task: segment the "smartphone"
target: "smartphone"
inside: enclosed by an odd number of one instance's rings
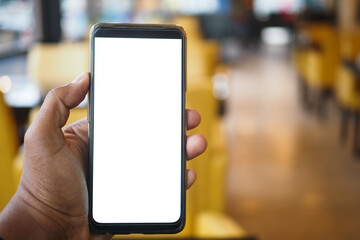
[[[185,171],[186,165],[185,142],[185,93],[186,89],[185,68],[186,37],[182,28],[174,25],[150,25],[101,23],[93,26],[90,35],[90,62],[91,82],[89,94],[89,170],[88,179],[89,201],[89,226],[94,232],[123,234],[134,233],[155,234],[180,232],[185,226]]]

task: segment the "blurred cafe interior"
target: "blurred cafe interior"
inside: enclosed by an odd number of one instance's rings
[[[187,193],[187,224],[184,231],[166,238],[298,240],[309,239],[360,239],[360,4],[358,0],[137,0],[0,0],[0,211],[4,207],[16,190],[24,164],[23,140],[25,132],[35,117],[47,92],[53,88],[68,83],[81,72],[88,71],[89,54],[88,37],[91,26],[98,22],[143,23],[173,23],[183,26],[188,38],[187,61],[187,107],[197,109],[202,117],[202,122],[196,130],[208,139],[208,147],[205,153],[189,164],[198,174],[197,182]],[[68,124],[87,116],[87,101],[71,111]]]

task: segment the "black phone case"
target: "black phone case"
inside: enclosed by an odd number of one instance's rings
[[[129,24],[107,23],[98,23],[93,26],[90,32],[90,63],[91,83],[88,98],[89,102],[88,107],[89,137],[89,155],[88,180],[89,210],[88,220],[90,228],[92,232],[100,233],[123,234],[137,233],[148,234],[171,234],[181,232],[185,226],[186,202],[185,175],[186,163],[185,143],[186,139],[185,106],[186,78],[186,36],[185,32],[181,27],[176,25],[148,24]],[[183,43],[182,46],[182,127],[183,131],[182,138],[182,158],[181,181],[182,185],[181,190],[181,214],[179,220],[173,223],[99,223],[94,220],[92,213],[92,209],[93,169],[93,125],[94,87],[94,40],[95,36],[108,36],[115,37],[120,35],[131,37],[162,38],[181,38]]]

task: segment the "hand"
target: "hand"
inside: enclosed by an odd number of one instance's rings
[[[91,235],[88,224],[88,195],[86,181],[86,176],[88,160],[88,133],[87,120],[83,119],[73,124],[63,128],[68,118],[70,110],[78,105],[85,97],[89,88],[89,73],[81,75],[68,85],[51,90],[47,96],[36,118],[25,135],[25,160],[23,172],[17,192],[0,216],[0,236],[6,238],[32,238],[36,239],[73,238],[79,239],[100,238],[110,238],[110,235]],[[205,138],[199,134],[188,136],[186,148],[188,159],[192,159],[205,151],[207,143]],[[194,110],[186,110],[187,129],[195,128],[200,122],[200,115]],[[186,173],[186,184],[188,189],[196,180],[196,172],[188,169]]]

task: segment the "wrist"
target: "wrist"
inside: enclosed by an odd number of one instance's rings
[[[9,203],[0,215],[0,236],[6,239],[19,238],[49,239],[88,239],[89,228],[88,227],[87,216],[79,217],[72,217],[60,212],[48,205],[38,200],[32,193],[21,187],[18,190]]]
[[[47,233],[46,229],[38,220],[37,214],[34,214],[34,210],[20,199],[17,194],[15,194],[0,215],[0,236],[6,239],[34,238],[45,239],[49,237]]]

